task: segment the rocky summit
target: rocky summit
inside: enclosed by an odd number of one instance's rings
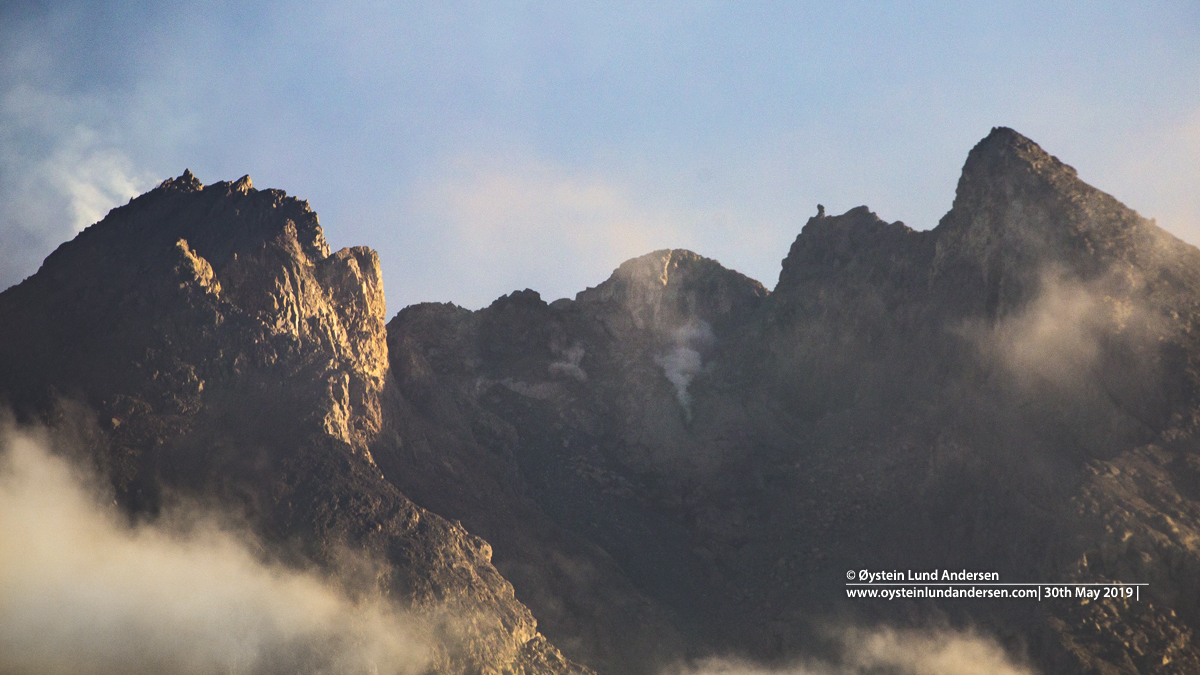
[[[984,636],[1014,668],[1060,673],[1200,673],[1200,273],[1200,252],[1078,178],[1075,171],[1015,131],[997,127],[969,153],[951,209],[931,231],[884,221],[865,207],[811,217],[788,251],[774,290],[688,250],[661,250],[624,263],[599,285],[548,304],[533,290],[515,291],[474,312],[449,304],[414,304],[385,322],[378,256],[366,247],[330,252],[308,203],[240,181],[203,185],[188,172],[119,208],[53,253],[34,276],[0,294],[0,396],[20,422],[73,428],[85,460],[101,471],[125,513],[150,522],[181,495],[215,504],[247,521],[272,559],[340,579],[347,548],[381,566],[375,580],[384,598],[430,623],[434,673],[658,673],[729,655],[774,667],[816,662],[876,667],[839,636],[874,630]],[[846,571],[921,577],[939,570],[1043,589],[1043,599],[849,598]],[[1136,592],[1102,593],[1117,582]]]
[[[278,190],[255,190],[248,178],[205,186],[187,172],[115,210],[53,253],[35,275],[0,295],[0,391],[19,419],[83,426],[90,458],[111,481],[118,501],[132,515],[152,519],[168,501],[180,497],[217,502],[246,520],[276,556],[299,568],[317,566],[335,575],[343,572],[346,549],[380,564],[380,589],[400,606],[440,624],[432,662],[436,672],[579,673],[588,670],[568,661],[537,632],[535,619],[491,563],[491,546],[459,525],[416,505],[383,476],[369,450],[381,429],[389,373],[379,259],[370,248],[353,248],[331,253],[312,209]]]

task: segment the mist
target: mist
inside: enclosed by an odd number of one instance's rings
[[[1001,322],[995,333],[999,355],[1009,369],[1023,379],[1035,377],[1061,385],[1068,384],[1094,363],[1099,354],[1098,334],[1103,320],[1102,307],[1092,292],[1078,284],[1044,280],[1042,293],[1020,314]]]
[[[400,675],[422,671],[428,659],[419,627],[377,597],[355,601],[314,575],[264,563],[252,553],[254,542],[215,525],[215,519],[196,513],[167,514],[156,522],[190,522],[184,529],[158,524],[129,525],[95,478],[52,453],[47,435],[34,430],[0,429],[0,672],[15,674],[110,673],[252,674],[340,672]]]
[[[1114,273],[1100,279],[1084,283],[1052,270],[1042,273],[1037,294],[1021,309],[990,326],[979,323],[964,326],[962,334],[972,340],[983,358],[999,364],[1022,386],[1049,385],[1060,391],[1076,390],[1084,385],[1105,360],[1105,351],[1120,343],[1131,348],[1130,353],[1135,354],[1158,343],[1167,328],[1159,316],[1138,304],[1130,295],[1127,281]]]
[[[569,349],[563,350],[552,344],[552,350],[561,359],[551,363],[549,369],[551,373],[565,375],[573,378],[580,382],[587,382],[587,374],[579,365],[585,353],[585,349],[580,343],[576,343]]]
[[[835,661],[808,661],[774,669],[739,659],[709,659],[664,675],[865,675],[879,673],[894,675],[1033,675],[1034,671],[1013,661],[993,639],[970,632],[926,630],[899,630],[884,628],[872,630],[848,629],[841,631],[837,638],[841,648],[840,658]]]

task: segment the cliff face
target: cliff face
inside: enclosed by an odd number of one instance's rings
[[[275,555],[302,567],[314,564],[336,575],[346,551],[381,563],[380,590],[402,606],[443,624],[432,662],[439,672],[579,672],[537,633],[535,621],[490,562],[490,546],[461,527],[415,505],[383,477],[369,451],[383,423],[381,400],[389,374],[380,267],[375,251],[359,247],[331,253],[309,205],[275,190],[255,190],[248,179],[205,186],[187,172],[111,213],[50,256],[36,275],[0,295],[0,396],[24,419],[53,422],[85,416],[94,420],[88,448],[127,511],[149,518],[178,495],[216,502],[246,519]]]
[[[658,512],[660,494],[678,487],[654,484],[658,464],[687,455],[690,389],[739,322],[752,315],[767,293],[760,284],[690,252],[662,250],[625,263],[607,282],[549,306],[533,291],[514,292],[476,313],[445,305],[417,305],[401,311],[387,326],[396,391],[390,431],[373,450],[388,478],[433,510],[460,519],[497,548],[497,565],[550,632],[549,637],[575,657],[608,672],[652,673],[686,654],[678,623],[692,620],[678,608],[655,602],[659,593],[686,593],[690,583],[678,579],[688,563],[673,516]],[[619,521],[623,535],[608,532]]]
[[[1074,171],[1016,132],[997,128],[968,155],[953,207],[934,230],[922,232],[882,220],[865,208],[811,218],[787,254],[775,292],[687,251],[662,251],[625,263],[601,286],[546,306],[532,291],[511,294],[479,312],[429,305],[407,308],[387,325],[398,410],[454,437],[394,431],[389,446],[372,449],[386,476],[485,535],[496,547],[496,561],[566,652],[601,667],[658,657],[731,651],[779,660],[820,650],[829,621],[980,627],[1053,672],[1185,672],[1200,666],[1195,641],[1198,506],[1193,493],[1196,433],[1200,253],[1077,178]],[[1152,583],[1141,603],[847,602],[843,587],[845,570],[935,568],[996,570],[1005,581],[1120,581]],[[448,486],[486,462],[491,489],[510,496],[475,505]],[[620,637],[637,620],[645,633],[671,636],[659,653]],[[535,545],[521,540],[533,520],[548,536]],[[586,583],[566,573],[586,561]],[[646,606],[636,617],[613,607]],[[584,602],[584,588],[608,590]]]
[[[378,396],[386,369],[381,281],[377,254],[362,247],[330,254],[314,213],[306,205],[277,190],[255,191],[248,178],[204,187],[188,172],[120,209],[53,253],[35,276],[6,293],[4,312],[18,319],[6,324],[5,344],[18,346],[5,356],[6,381],[24,388],[17,400],[47,400],[50,394],[83,398],[121,422],[118,398],[129,397],[126,406],[149,405],[158,412],[192,416],[203,407],[205,387],[233,387],[239,394],[279,377],[292,383],[272,405],[281,411],[304,410],[303,432],[321,432],[363,452],[379,424]]]

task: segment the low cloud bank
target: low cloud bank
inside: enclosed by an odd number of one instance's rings
[[[748,661],[732,659],[709,659],[675,671],[668,675],[872,675],[885,673],[889,675],[1033,675],[1033,671],[1014,662],[994,640],[970,632],[901,630],[884,629],[869,631],[850,629],[839,635],[842,651],[838,663],[814,661],[798,663],[787,667],[769,668]]]
[[[114,506],[103,504],[91,480],[48,451],[48,442],[36,432],[0,429],[0,672],[14,674],[94,673],[99,675],[172,672],[182,674],[365,673],[395,675],[420,672],[427,662],[423,641],[410,621],[379,600],[355,602],[314,576],[260,562],[242,540],[214,526],[192,526],[183,534],[155,524],[130,527]]]

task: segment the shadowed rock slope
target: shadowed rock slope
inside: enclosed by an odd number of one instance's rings
[[[515,292],[474,313],[449,305],[417,305],[401,311],[387,326],[391,373],[378,440],[370,449],[386,477],[424,505],[457,518],[495,545],[495,561],[565,653],[610,672],[647,672],[682,655],[737,652],[770,661],[828,652],[827,629],[845,623],[978,628],[1048,673],[1158,673],[1199,671],[1200,449],[1196,434],[1200,408],[1200,253],[1077,178],[1075,171],[1012,130],[997,128],[969,153],[951,211],[929,232],[883,221],[864,207],[810,219],[787,255],[774,291],[688,251],[661,251],[627,262],[597,287],[547,305],[532,291]],[[1140,601],[846,600],[845,570],[935,569],[994,571],[1013,582],[1145,582]]]
[[[315,566],[350,586],[363,571],[346,568],[347,558],[378,561],[377,591],[436,625],[432,668],[443,673],[584,673],[538,635],[534,619],[490,562],[491,546],[459,526],[414,504],[382,476],[369,450],[383,423],[381,400],[389,377],[382,287],[377,254],[361,246],[331,253],[309,205],[277,190],[255,190],[248,178],[205,186],[187,172],[112,212],[53,253],[34,276],[0,294],[0,396],[23,420],[80,427],[87,455],[112,481],[119,502],[132,515],[151,519],[169,501],[182,497],[217,504],[245,519],[266,544],[271,556],[298,566]]]
[[[437,303],[407,307],[389,325],[389,346],[397,393],[385,407],[386,431],[373,450],[386,476],[423,505],[462,521],[497,547],[497,564],[561,648],[604,672],[651,673],[684,656],[688,649],[678,627],[695,619],[683,599],[703,577],[695,577],[686,542],[688,534],[662,500],[681,500],[677,477],[658,468],[693,454],[679,388],[703,374],[703,360],[723,348],[727,336],[754,313],[767,293],[759,283],[688,251],[659,251],[623,264],[606,283],[548,307],[534,291],[515,292],[477,313]],[[682,596],[680,603],[660,603],[662,594]],[[664,377],[664,364],[676,375],[673,381]]]

